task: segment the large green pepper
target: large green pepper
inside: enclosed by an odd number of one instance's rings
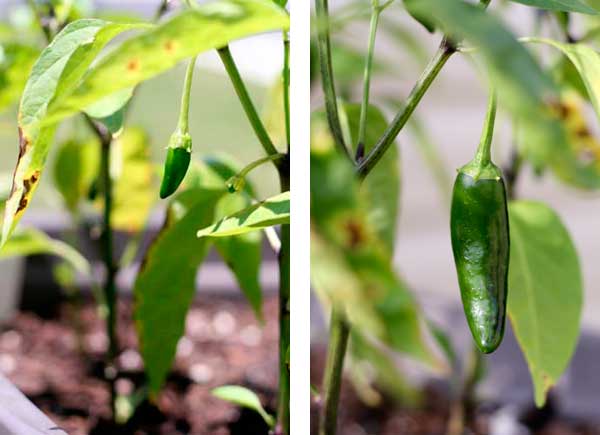
[[[506,190],[501,171],[491,160],[490,151],[496,107],[495,96],[492,95],[482,138],[475,158],[460,169],[454,185],[451,212],[451,234],[453,251],[464,310],[473,337],[479,349],[484,353],[491,353],[498,347],[503,337],[507,302],[507,284],[509,261],[509,227]]]

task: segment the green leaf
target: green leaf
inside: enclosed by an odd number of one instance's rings
[[[270,0],[221,0],[200,5],[191,10],[187,10],[156,27],[138,36],[129,39],[98,62],[86,76],[76,91],[68,99],[61,101],[61,116],[81,110],[96,101],[122,89],[134,86],[172,68],[183,60],[205,51],[222,47],[234,40],[267,31],[289,29],[289,15]]]
[[[404,5],[407,11],[411,17],[422,25],[428,32],[433,33],[435,30],[435,26],[432,22],[428,15],[417,9],[415,9],[410,1],[404,1]]]
[[[50,254],[55,255],[65,260],[76,270],[85,275],[90,275],[91,271],[91,267],[88,261],[75,249],[62,241],[50,238],[43,232],[33,229],[18,230],[14,235],[0,250],[0,260],[17,256],[23,256],[41,254]]]
[[[508,311],[516,337],[523,351],[529,367],[535,390],[535,402],[540,407],[544,404],[547,392],[558,380],[568,365],[578,341],[583,292],[582,276],[577,253],[568,232],[555,212],[543,203],[532,201],[512,201],[509,207],[511,238]]]
[[[33,67],[22,96],[19,112],[19,156],[14,174],[12,194],[6,205],[1,244],[5,243],[30,202],[33,194],[38,185],[55,131],[56,125],[41,126],[52,102],[62,93],[70,92],[77,84],[98,53],[113,37],[122,32],[140,25],[116,24],[94,19],[85,19],[71,23],[65,27],[42,53]]]
[[[123,127],[125,109],[133,94],[134,88],[132,87],[123,89],[96,102],[89,106],[83,111],[89,115],[89,116],[102,122],[113,135],[117,134]]]
[[[244,387],[232,385],[226,385],[228,386],[223,386],[213,389],[211,393],[216,397],[222,400],[227,401],[236,405],[256,411],[264,420],[270,428],[273,428],[275,424],[275,419],[264,410],[257,395],[252,391]]]
[[[98,141],[94,140],[83,143],[71,140],[64,143],[59,146],[54,163],[53,174],[55,186],[62,196],[66,206],[71,212],[75,212],[81,200],[87,197],[91,187],[98,175],[100,160],[100,147]]]
[[[262,306],[262,291],[259,279],[262,254],[262,231],[255,231],[233,236],[212,239],[216,249],[235,276],[240,287],[255,313],[259,322],[263,323]],[[185,181],[185,187],[202,187],[206,189],[216,188],[223,189],[228,179],[240,171],[239,166],[226,157],[216,158],[212,157],[196,164],[190,168],[189,174]],[[254,191],[252,184],[247,182],[242,192],[224,195],[217,205],[215,215],[218,219],[233,213],[250,205],[250,199]]]
[[[215,206],[226,190],[191,189],[178,194],[169,205],[166,221],[161,231],[148,250],[134,284],[136,328],[151,394],[156,395],[160,390],[174,360],[177,344],[184,332],[185,319],[195,293],[195,279],[198,268],[207,254],[209,246],[207,239],[199,239],[194,236],[198,224],[209,224],[213,219]]]
[[[332,304],[343,309],[351,324],[358,329],[375,337],[396,350],[405,353],[433,366],[438,366],[439,362],[427,344],[420,310],[407,287],[394,273],[391,257],[367,218],[368,204],[360,192],[353,166],[335,152],[332,145],[326,146],[321,143],[315,143],[311,153],[311,281],[318,294],[328,305]]]
[[[287,224],[290,222],[290,192],[285,192],[255,204],[234,214],[227,216],[210,226],[202,229],[197,232],[197,237],[226,237],[234,235],[238,235],[276,225]]]
[[[576,12],[593,15],[597,15],[599,13],[582,0],[511,0],[511,1],[525,5],[548,10],[570,12]]]

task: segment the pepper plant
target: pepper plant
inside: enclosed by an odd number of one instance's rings
[[[539,177],[551,176],[570,188],[594,192],[600,188],[600,145],[583,113],[589,106],[600,118],[599,91],[596,85],[600,56],[596,49],[599,4],[595,1],[513,0],[529,7],[536,24],[527,37],[517,37],[500,18],[507,2],[447,0],[376,0],[338,4],[325,0],[315,0],[311,72],[314,83],[320,82],[324,106],[313,111],[311,125],[311,283],[329,317],[330,332],[327,356],[319,398],[319,435],[335,434],[342,376],[345,363],[359,397],[372,404],[377,394],[368,381],[374,378],[386,392],[396,393],[406,404],[418,404],[418,392],[409,386],[391,359],[395,351],[433,368],[451,369],[452,400],[459,401],[457,414],[453,408],[448,426],[449,433],[464,433],[464,414],[484,371],[485,355],[501,345],[507,313],[531,374],[535,404],[543,407],[549,390],[555,385],[569,364],[578,339],[583,293],[582,273],[576,249],[557,212],[544,202],[518,198],[517,181],[524,168],[530,166]],[[418,106],[451,57],[466,56],[478,69],[486,86],[491,88],[487,113],[468,124],[483,123],[481,143],[472,145],[474,159],[459,170],[448,206],[454,260],[466,319],[473,335],[474,359],[463,374],[448,334],[424,316],[411,290],[392,265],[400,189],[397,138],[408,130],[423,145],[421,150],[437,182],[445,192],[453,185],[418,115]],[[386,60],[375,57],[375,42],[381,30],[404,51],[403,57],[425,65],[405,99],[388,95],[370,95],[371,82],[378,76],[397,74]],[[418,22],[439,44],[432,58],[402,22],[393,19],[392,9]],[[494,138],[496,109],[510,121],[514,139],[506,145]],[[368,22],[368,35],[360,49],[356,28],[349,25],[359,21]],[[510,159],[491,161],[495,149],[508,145]],[[584,22],[583,34],[575,33],[574,15]],[[361,369],[361,360],[376,370],[375,376]],[[542,56],[541,48],[551,49],[550,56]],[[385,114],[395,112],[390,121]]]
[[[155,401],[173,364],[177,344],[184,332],[185,320],[196,291],[196,274],[211,246],[219,252],[236,277],[258,320],[262,321],[262,292],[258,281],[263,231],[267,232],[279,259],[280,330],[278,407],[276,420],[265,412],[254,393],[237,386],[224,387],[214,392],[216,396],[257,410],[276,433],[289,434],[289,204],[290,200],[289,39],[289,17],[283,0],[218,0],[201,4],[188,0],[174,7],[168,0],[157,1],[155,21],[85,18],[72,1],[28,2],[47,43],[42,50],[6,49],[10,57],[2,76],[11,92],[1,93],[2,102],[20,98],[18,117],[18,159],[5,205],[0,256],[47,251],[63,256],[77,271],[91,276],[105,315],[108,342],[105,376],[110,386],[113,419],[123,421],[115,386],[118,370],[115,359],[119,352],[117,313],[117,274],[139,254],[143,257],[134,285],[134,314],[148,385],[141,393]],[[245,114],[266,156],[243,167],[226,158],[192,158],[190,105],[204,104],[189,97],[198,54],[216,49]],[[50,239],[36,231],[15,230],[41,182],[49,152],[57,146],[53,180],[75,222],[82,223],[89,212],[100,214],[100,249],[105,270],[100,280],[93,277],[89,262],[70,244]],[[185,61],[188,66],[182,85],[180,117],[167,147],[160,190],[153,184],[155,170],[148,158],[147,133],[127,124],[127,112],[139,86]],[[281,96],[274,105],[275,126],[268,131],[256,108],[228,45],[231,41],[270,31],[280,32],[283,63],[278,87]],[[269,165],[278,174],[280,194],[261,201],[246,174],[262,165]],[[141,237],[153,207],[161,198],[167,213],[161,230],[145,252],[140,252]],[[91,135],[73,134],[69,140],[57,145],[55,135],[60,126],[71,123],[86,126]],[[115,257],[114,233],[121,230],[134,235],[120,258]],[[30,71],[26,81],[13,72]]]

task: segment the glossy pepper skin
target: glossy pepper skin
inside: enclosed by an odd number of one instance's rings
[[[490,162],[481,167],[481,162],[475,160],[460,169],[454,185],[451,212],[451,237],[454,257],[464,310],[471,332],[478,348],[484,353],[490,353],[497,349],[503,337],[506,312],[510,241],[506,190],[500,169]]]
[[[164,172],[160,189],[160,198],[163,199],[173,194],[177,189],[186,175],[191,159],[191,150],[192,142],[189,134],[183,134],[176,132],[172,137],[167,152],[167,156],[165,161]]]

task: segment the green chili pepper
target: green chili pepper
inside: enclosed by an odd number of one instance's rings
[[[171,137],[168,148],[160,190],[160,198],[163,199],[173,194],[177,189],[186,175],[191,159],[192,139],[189,133],[189,122],[188,124],[191,87],[196,59],[196,57],[191,59],[187,69],[185,79],[178,125],[176,130]]]
[[[484,353],[491,353],[498,347],[503,337],[506,311],[509,258],[509,229],[506,191],[501,171],[491,160],[490,152],[496,108],[495,95],[492,91],[486,122],[480,144],[475,158],[460,169],[454,185],[451,212],[451,234],[453,251],[464,310],[471,332],[478,347]]]
[[[175,192],[181,183],[185,176],[190,163],[192,142],[190,134],[183,134],[176,132],[171,138],[164,167],[164,172],[160,190],[160,198],[166,198]]]

